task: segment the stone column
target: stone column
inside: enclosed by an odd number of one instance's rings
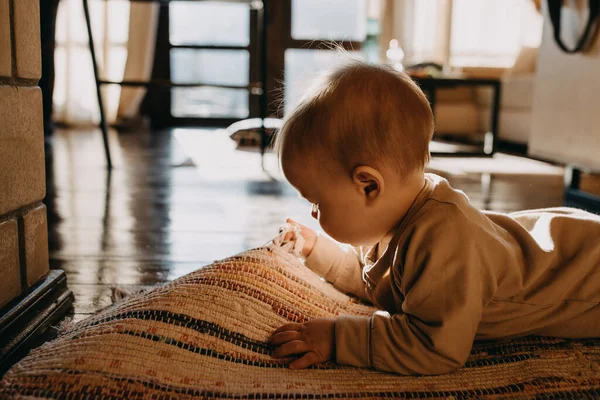
[[[42,101],[42,94],[38,84],[41,74],[41,60],[39,0],[0,0],[0,359],[13,353],[17,345],[11,338],[18,337],[18,333],[36,333],[61,309],[71,302],[72,295],[68,292],[63,271],[49,271],[48,236],[46,209],[42,201],[45,196],[45,170]]]

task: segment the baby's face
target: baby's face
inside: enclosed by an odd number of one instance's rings
[[[284,172],[287,179],[303,197],[312,204],[311,215],[318,220],[321,227],[328,235],[339,242],[350,244],[355,246],[364,245],[373,245],[384,237],[389,227],[379,225],[380,218],[376,218],[377,213],[372,206],[368,206],[364,196],[354,185],[350,176],[341,175],[336,177],[329,173],[315,171],[307,167],[296,166],[284,168]]]

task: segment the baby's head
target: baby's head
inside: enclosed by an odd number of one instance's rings
[[[302,99],[297,107],[287,115],[275,143],[285,176],[301,195],[314,204],[313,215],[328,234],[338,241],[355,245],[370,245],[376,243],[399,222],[423,184],[425,166],[429,158],[429,143],[433,134],[433,117],[428,101],[417,85],[406,75],[385,66],[353,61],[322,77]]]

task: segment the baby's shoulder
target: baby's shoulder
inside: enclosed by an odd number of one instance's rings
[[[486,230],[486,225],[490,221],[478,210],[473,210],[458,203],[438,200],[430,197],[403,232],[404,239],[421,248],[438,249],[450,245],[458,247],[472,243]]]

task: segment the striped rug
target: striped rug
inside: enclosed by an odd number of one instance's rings
[[[300,322],[319,317],[330,317],[343,313],[370,315],[375,309],[358,303],[323,281],[292,256],[282,251],[260,248],[217,262],[172,282],[129,297],[92,317],[66,328],[57,339],[38,348],[7,372],[0,384],[0,398],[99,398],[153,399],[220,398],[243,399],[274,398],[299,399],[344,398],[445,398],[449,399],[530,398],[600,398],[600,339],[577,341],[551,338],[529,337],[516,340],[476,344],[465,367],[448,375],[408,377],[328,364],[297,371],[287,369],[288,360],[272,359],[270,353],[274,349],[265,343],[271,332],[286,322]]]

